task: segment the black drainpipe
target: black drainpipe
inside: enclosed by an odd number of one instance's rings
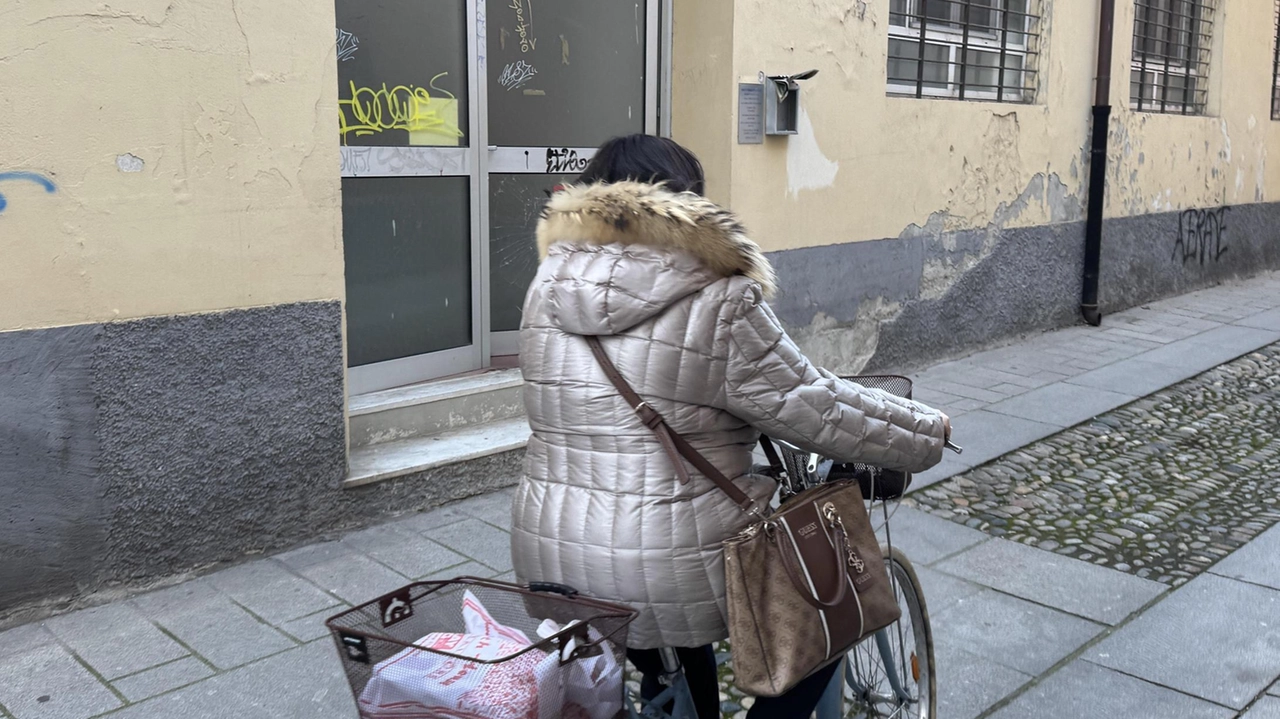
[[[1107,148],[1109,121],[1111,107],[1109,98],[1111,77],[1114,15],[1114,0],[1101,0],[1095,100],[1092,110],[1092,130],[1086,227],[1083,287],[1081,310],[1084,319],[1092,326],[1100,325],[1102,317],[1098,307],[1099,272],[1107,162]]]

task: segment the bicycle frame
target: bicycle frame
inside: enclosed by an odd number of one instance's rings
[[[660,649],[664,672],[662,678],[666,688],[650,701],[631,696],[629,689],[627,693],[627,706],[629,719],[697,719],[696,710],[692,702],[692,695],[675,651],[669,648]],[[672,703],[672,713],[668,714],[662,709],[668,702]],[[637,700],[641,705],[641,710],[637,713],[636,708]]]

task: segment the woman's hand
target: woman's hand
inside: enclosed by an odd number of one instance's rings
[[[941,414],[944,430],[944,442],[950,441],[952,430],[949,416],[942,412]]]

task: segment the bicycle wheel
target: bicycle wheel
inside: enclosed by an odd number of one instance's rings
[[[865,640],[848,653],[846,663],[845,716],[859,718],[936,719],[936,679],[933,640],[926,604],[918,578],[910,561],[900,550],[882,547],[886,564],[902,614],[900,620]]]

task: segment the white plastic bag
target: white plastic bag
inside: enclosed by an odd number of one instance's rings
[[[564,719],[613,719],[621,709],[623,670],[616,660],[611,646],[594,627],[588,627],[588,642],[600,642],[604,651],[597,656],[580,658],[564,666],[562,678],[565,704]],[[548,618],[539,626],[537,633],[542,638],[551,637],[563,629]],[[573,654],[575,640],[570,639],[560,653],[567,658]],[[564,628],[571,627],[578,622],[572,622]]]
[[[447,719],[555,719],[570,716],[562,711],[564,703],[563,673],[558,655],[535,649],[515,658],[494,664],[482,664],[409,648],[376,665],[358,703],[362,719],[425,719],[432,716]],[[420,646],[476,659],[491,660],[511,656],[534,644],[521,631],[497,623],[471,592],[464,592],[463,611],[466,633],[432,633],[415,643]]]

